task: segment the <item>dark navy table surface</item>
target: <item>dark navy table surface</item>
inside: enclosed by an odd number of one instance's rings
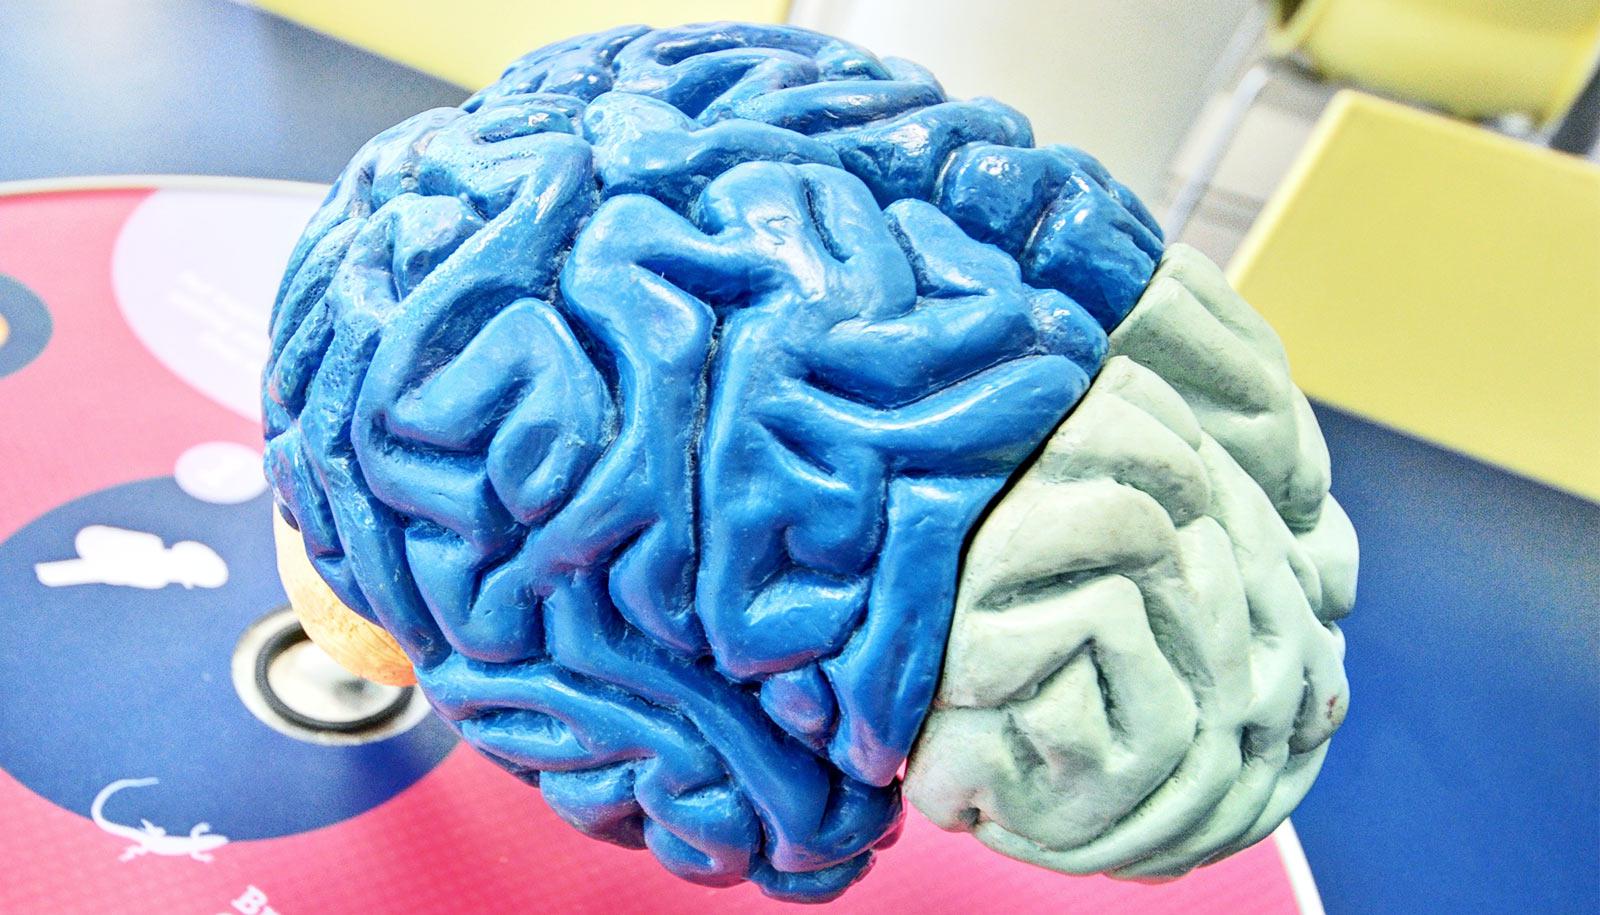
[[[111,174],[206,174],[331,182],[361,144],[376,133],[421,110],[461,102],[464,90],[256,10],[218,0],[6,0],[0,3],[0,180]]]
[[[1360,598],[1347,627],[1353,711],[1332,746],[1322,778],[1294,818],[1329,912],[1598,912],[1600,903],[1600,507],[1337,411],[1320,409],[1335,468],[1335,491],[1363,540]],[[255,10],[218,0],[10,0],[0,4],[0,180],[111,174],[206,174],[330,181],[366,138],[420,109],[458,102],[463,90]]]

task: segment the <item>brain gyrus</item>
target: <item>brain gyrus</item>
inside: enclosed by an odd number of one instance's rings
[[[555,811],[586,834],[650,851],[675,874],[713,886],[753,880],[772,896],[817,902],[842,892],[896,834],[902,813],[898,777],[936,696],[965,546],[983,515],[1079,401],[1108,356],[1109,336],[1138,302],[1164,254],[1158,228],[1137,200],[1085,154],[1062,146],[1034,148],[1026,118],[993,100],[950,101],[927,72],[800,29],[715,24],[674,30],[620,29],[530,53],[461,107],[425,112],[378,136],[356,155],[295,249],[276,304],[264,395],[268,469],[282,514],[300,533],[315,570],[342,602],[396,637],[432,702],[475,747],[538,788]]]

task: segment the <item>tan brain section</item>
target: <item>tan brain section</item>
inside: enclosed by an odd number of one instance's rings
[[[1085,397],[982,523],[967,551],[939,693],[909,764],[907,795],[920,810],[946,829],[968,830],[997,851],[1060,871],[1151,878],[1180,874],[1260,840],[1285,818],[1309,788],[1348,703],[1339,625],[1354,600],[1357,546],[1353,528],[1329,494],[1328,453],[1306,400],[1292,383],[1279,339],[1200,253],[1175,244],[1135,309],[1111,337],[1111,356]]]

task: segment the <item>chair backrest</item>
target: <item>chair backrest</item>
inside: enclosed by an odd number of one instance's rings
[[[1600,497],[1600,201],[1600,165],[1497,135],[1487,130],[1348,90],[1334,97],[1297,164],[1250,231],[1231,266],[1230,280],[1282,335],[1297,380],[1310,396],[1594,499]]]
[[[1594,71],[1600,48],[1600,0],[1276,0],[1271,42],[1276,52],[1301,54],[1318,73],[1475,118],[1521,113],[1548,124],[1566,113]]]

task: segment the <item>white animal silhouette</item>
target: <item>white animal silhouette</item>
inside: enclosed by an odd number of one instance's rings
[[[214,858],[209,852],[229,842],[225,835],[211,833],[209,824],[202,822],[193,826],[188,835],[169,836],[164,828],[142,819],[140,829],[113,822],[103,816],[103,807],[108,798],[122,789],[155,785],[160,781],[155,778],[118,779],[105,786],[95,797],[91,806],[91,818],[100,829],[110,834],[131,840],[134,844],[125,849],[118,860],[125,861],[147,854],[170,856],[186,856],[203,863],[210,863]]]
[[[35,564],[35,573],[39,582],[49,588],[83,584],[104,584],[157,590],[170,584],[180,584],[186,588],[218,588],[227,582],[229,573],[225,561],[207,545],[193,541],[180,541],[167,549],[158,535],[104,525],[89,525],[79,531],[74,542],[78,558]]]

